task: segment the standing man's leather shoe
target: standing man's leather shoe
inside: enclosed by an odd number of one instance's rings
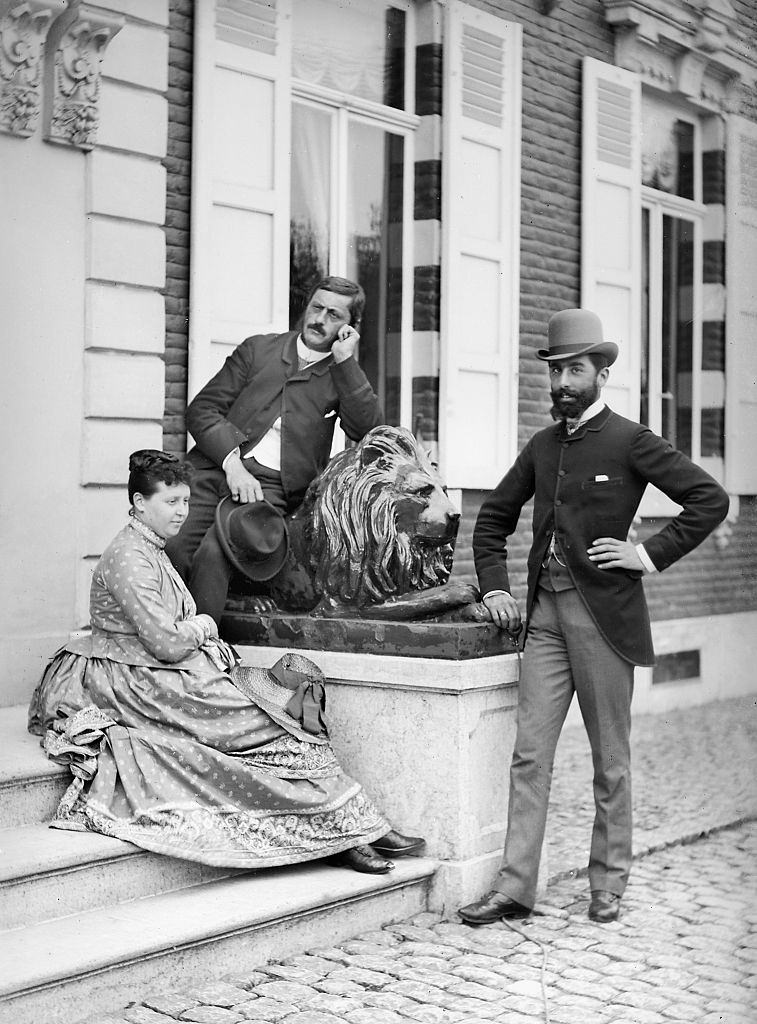
[[[589,918],[598,923],[609,923],[618,919],[620,909],[621,897],[608,891],[598,890],[592,892],[592,897],[588,913]]]
[[[503,893],[494,890],[479,900],[463,907],[458,910],[459,916],[467,923],[476,925],[490,923],[503,918],[520,918],[528,916],[531,912],[530,908],[518,903]]]
[[[393,829],[378,840],[370,844],[376,852],[386,857],[417,856],[424,851],[426,844],[424,839],[420,837],[405,836]]]

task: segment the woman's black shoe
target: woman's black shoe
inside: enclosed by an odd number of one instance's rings
[[[376,856],[371,846],[361,845],[349,849],[326,859],[327,863],[337,866],[348,867],[358,872],[374,874],[385,874],[394,868],[393,862],[380,856]]]
[[[387,834],[371,844],[372,848],[384,857],[419,856],[425,849],[426,844],[424,839],[420,837],[405,836],[394,830],[390,830]]]

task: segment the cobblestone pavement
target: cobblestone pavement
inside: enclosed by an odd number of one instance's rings
[[[567,730],[560,742],[549,828],[551,881],[538,913],[510,928],[503,922],[475,929],[428,914],[360,936],[335,948],[318,949],[279,963],[253,964],[235,976],[189,991],[146,994],[115,1016],[97,1018],[97,1024],[175,1024],[176,1020],[211,1024],[410,1024],[482,1024],[489,1021],[529,1024],[693,1024],[756,1024],[757,1012],[757,819],[754,793],[757,762],[757,707],[751,698],[641,719],[634,722],[635,792],[638,852],[618,923],[595,925],[586,916],[589,895],[583,874],[592,816],[589,750],[581,727]]]
[[[634,806],[634,850],[637,855],[697,836],[709,830],[757,816],[757,698],[750,696],[662,714],[637,716],[632,723],[632,763]],[[550,879],[567,870],[586,868],[594,813],[592,789],[592,769],[589,743],[582,725],[565,728],[558,744],[548,819],[548,872]]]

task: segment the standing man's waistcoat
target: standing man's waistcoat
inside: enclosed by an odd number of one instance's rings
[[[603,636],[618,654],[637,665],[654,664],[651,630],[640,573],[621,569],[601,569],[589,559],[586,549],[602,536],[626,540],[646,485],[650,482],[683,507],[683,511],[643,544],[656,569],[663,570],[698,545],[725,516],[729,507],[726,493],[709,475],[648,428],[613,413],[607,407],[570,436],[561,422],[534,434],[511,469],[482,505],[474,535],[475,561],[482,594],[495,590],[510,591],[506,560],[507,552],[500,539],[514,533],[522,506],[533,496],[533,541],[528,560],[527,616],[531,611],[540,570],[553,535],[578,592]]]

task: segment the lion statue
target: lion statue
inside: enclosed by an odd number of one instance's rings
[[[310,486],[300,507],[287,519],[290,552],[282,569],[266,586],[266,593],[242,599],[246,610],[258,612],[283,611],[333,617],[361,616],[394,619],[433,618],[476,602],[479,594],[473,586],[461,582],[449,583],[460,513],[453,507],[440,476],[411,432],[401,428],[380,425],[369,432],[359,444],[336,455]]]

